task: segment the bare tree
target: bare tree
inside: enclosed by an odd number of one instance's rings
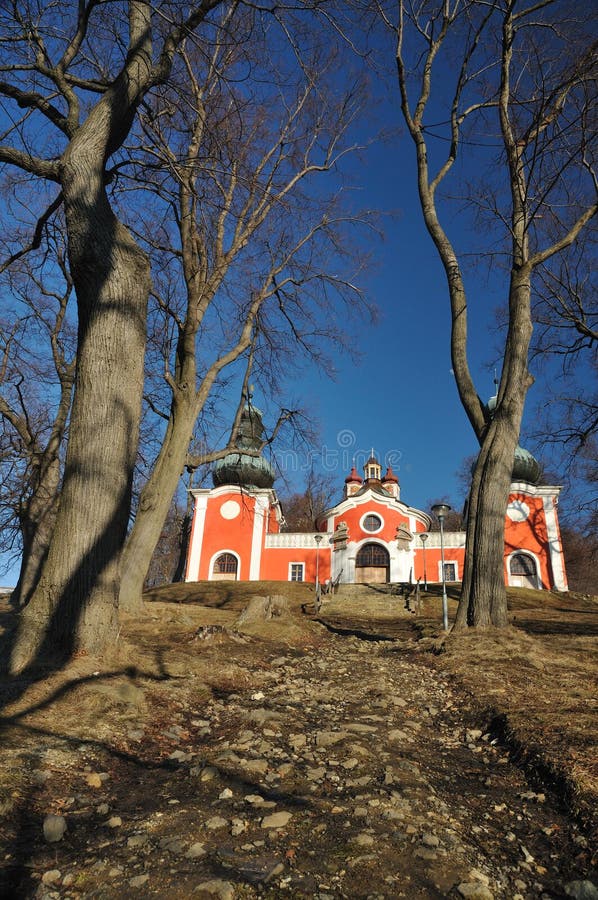
[[[285,522],[284,531],[301,533],[316,531],[318,518],[324,512],[332,507],[338,499],[339,486],[335,482],[331,475],[315,472],[313,468],[308,473],[305,484],[305,489],[301,492],[296,492],[280,497]]]
[[[74,377],[74,331],[68,320],[67,309],[72,290],[61,236],[54,233],[48,237],[42,257],[35,266],[23,261],[5,286],[12,299],[9,321],[0,322],[0,392],[1,447],[0,528],[3,550],[17,552],[21,561],[18,581],[11,599],[15,606],[25,606],[33,593],[48,551],[58,509],[63,457],[61,453],[68,421]]]
[[[595,258],[595,247],[587,237],[566,260],[560,260],[542,270],[533,310],[536,326],[532,343],[534,369],[539,373],[541,389],[531,433],[543,457],[547,458],[567,486],[566,505],[575,511],[575,523],[571,517],[571,528],[592,531],[592,513],[598,502],[596,488],[598,461],[596,446],[598,439],[598,358],[595,353],[598,340],[598,297],[595,271],[588,268],[587,259]]]
[[[161,447],[140,496],[136,516],[124,551],[120,604],[129,611],[138,608],[148,568],[184,467],[195,423],[219,380],[253,344],[245,382],[258,354],[305,354],[317,361],[326,340],[339,341],[343,331],[334,321],[332,311],[363,304],[355,281],[363,256],[352,247],[349,229],[368,220],[346,209],[339,196],[341,184],[335,172],[346,154],[356,150],[350,134],[364,97],[357,84],[340,91],[338,59],[312,35],[307,46],[294,45],[300,55],[299,64],[286,47],[271,46],[252,13],[236,18],[235,38],[229,32],[233,9],[224,17],[210,56],[183,46],[181,77],[164,87],[156,107],[150,107],[140,118],[146,139],[139,177],[146,183],[148,169],[154,170],[156,199],[148,214],[150,230],[141,233],[151,255],[159,254],[161,271],[156,272],[153,293],[163,322],[159,328],[163,374],[171,398]],[[237,429],[233,424],[230,447]]]
[[[32,215],[32,233],[60,202],[64,206],[70,269],[77,297],[79,325],[76,378],[61,504],[42,579],[23,614],[11,666],[20,670],[37,656],[67,657],[76,645],[95,653],[116,633],[120,554],[127,528],[141,404],[147,304],[150,283],[148,258],[127,228],[116,216],[106,187],[111,177],[108,166],[131,132],[140,103],[154,87],[168,79],[180,41],[190,38],[219,4],[219,0],[203,0],[195,5],[169,1],[156,6],[137,0],[115,5],[86,0],[66,8],[29,2],[4,4],[0,12],[0,91],[8,113],[0,144],[0,161],[11,171],[39,179],[41,209]],[[10,187],[18,190],[18,176]]]
[[[515,0],[488,3],[477,0],[447,0],[415,6],[399,0],[397,18],[395,4],[378,4],[377,10],[394,36],[401,111],[415,151],[418,189],[424,221],[445,271],[452,318],[451,337],[452,362],[459,396],[481,447],[472,478],[469,501],[466,565],[456,627],[508,624],[503,568],[504,519],[513,463],[527,390],[533,381],[527,366],[532,327],[531,301],[534,277],[540,267],[553,257],[565,255],[596,213],[596,182],[594,169],[596,56],[586,12],[579,3],[565,4],[548,0],[528,4]],[[488,227],[476,231],[489,239],[485,248],[477,248],[478,256],[491,255],[505,273],[506,332],[496,408],[492,417],[476,390],[469,367],[467,350],[468,296],[463,256],[450,234],[451,199],[439,195],[459,161],[472,178],[478,175],[477,190],[468,192],[469,201]]]

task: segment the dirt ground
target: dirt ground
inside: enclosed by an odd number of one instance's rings
[[[327,599],[316,616],[309,585],[175,585],[149,594],[144,621],[125,623],[110,660],[75,659],[68,669],[33,686],[15,703],[4,703],[0,755],[0,896],[13,897],[250,897],[385,898],[401,897],[548,898],[598,896],[596,845],[596,645],[598,605],[590,598],[521,591],[510,596],[514,628],[443,640],[439,596],[427,595],[417,614],[406,609],[402,599],[367,590]]]

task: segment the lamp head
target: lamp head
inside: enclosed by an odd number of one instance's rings
[[[440,521],[443,521],[446,516],[451,509],[451,508],[448,504],[440,503],[432,506],[432,511]]]

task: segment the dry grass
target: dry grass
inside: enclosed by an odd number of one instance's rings
[[[115,735],[133,727],[148,727],[163,714],[166,723],[170,706],[183,703],[198,711],[214,693],[249,689],[264,683],[270,675],[264,661],[264,646],[280,645],[280,652],[299,652],[322,641],[322,627],[301,614],[301,607],[313,608],[313,587],[303,584],[213,582],[170,586],[148,592],[145,618],[125,622],[117,645],[109,659],[76,658],[67,668],[30,687],[23,697],[5,707],[4,756],[0,762],[0,807],[19,793],[13,774],[20,769],[19,759],[45,735],[53,734],[54,753],[83,741],[113,741]],[[598,804],[598,774],[596,732],[598,603],[578,595],[510,590],[511,628],[453,635],[445,642],[440,627],[440,597],[432,595],[425,597],[421,617],[408,614],[399,599],[374,597],[369,603],[338,597],[325,603],[322,617],[335,625],[399,639],[400,653],[442,647],[444,652],[419,656],[450,675],[456,689],[464,695],[464,706],[478,722],[492,726],[517,753],[521,761],[558,790],[573,810],[590,822],[595,821]],[[239,615],[253,596],[285,595],[291,612],[285,619],[239,625]],[[451,589],[450,616],[454,614],[456,592]]]
[[[597,736],[598,660],[596,636],[598,632],[598,602],[576,595],[509,589],[509,598],[512,626],[506,629],[490,629],[452,634],[445,642],[440,638],[443,652],[435,657],[435,665],[450,673],[454,680],[469,696],[472,708],[495,728],[516,753],[521,761],[545,783],[551,784],[571,808],[587,822],[596,826],[598,803],[598,759]]]

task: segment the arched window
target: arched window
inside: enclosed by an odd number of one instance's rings
[[[356,556],[356,567],[385,567],[389,565],[389,554],[385,547],[375,543],[369,543],[361,547]]]
[[[214,562],[213,567],[213,574],[216,578],[235,579],[238,571],[238,560],[233,554],[225,552],[219,555]]]
[[[538,588],[541,586],[538,576],[537,564],[534,558],[529,554],[521,552],[516,552],[511,557],[509,561],[509,586],[520,587]]]
[[[536,572],[535,562],[529,555],[522,553],[515,553],[510,560],[510,573],[514,575],[528,575],[535,576]]]

